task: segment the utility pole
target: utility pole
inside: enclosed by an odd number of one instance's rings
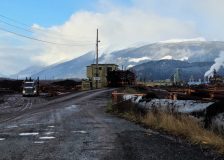
[[[98,28],[97,30],[97,34],[96,43],[96,90],[98,88],[98,84],[99,78],[98,79],[99,75],[99,71],[98,60],[98,49],[100,40],[99,42],[98,32]]]

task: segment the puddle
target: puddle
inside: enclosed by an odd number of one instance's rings
[[[43,144],[45,142],[43,141],[36,141],[33,143],[38,144]]]
[[[38,138],[44,140],[51,139],[55,139],[55,137],[51,137],[53,136],[49,137],[40,137]]]
[[[43,134],[47,135],[50,135],[56,133],[54,132],[47,132]]]
[[[23,136],[34,136],[40,134],[36,132],[32,132],[34,133],[21,133],[18,135]]]
[[[30,126],[35,124],[20,124],[20,126]]]
[[[87,134],[87,132],[85,131],[73,131],[71,132],[76,133]]]
[[[77,105],[73,105],[66,107],[66,109],[71,110],[78,110]]]
[[[4,138],[0,138],[0,141],[4,141],[6,139]]]
[[[27,126],[40,125],[44,125],[44,123],[28,123],[26,124],[20,124],[20,126]]]

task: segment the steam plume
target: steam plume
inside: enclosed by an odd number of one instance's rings
[[[205,74],[204,76],[207,77],[211,77],[213,73],[214,70],[219,71],[220,68],[223,67],[224,67],[224,51],[220,52],[220,53],[219,57],[215,59],[215,62],[211,67]]]

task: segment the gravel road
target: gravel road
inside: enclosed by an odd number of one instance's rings
[[[10,98],[12,98],[14,103],[10,103],[12,100],[8,100],[0,105],[1,112],[0,125],[0,159],[9,160],[86,160],[96,160],[100,159],[111,160],[136,160],[140,159],[155,160],[197,160],[224,159],[223,157],[214,154],[210,151],[204,151],[198,146],[193,146],[176,138],[147,129],[146,129],[127,121],[105,113],[107,103],[110,97],[112,89],[102,89],[100,90],[83,92],[72,94],[49,101],[36,97],[24,98],[18,95]]]

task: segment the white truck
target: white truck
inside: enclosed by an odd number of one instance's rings
[[[23,96],[38,96],[39,94],[39,78],[36,80],[32,80],[31,78],[29,79],[26,78],[26,79],[23,84],[23,88],[22,93]]]

